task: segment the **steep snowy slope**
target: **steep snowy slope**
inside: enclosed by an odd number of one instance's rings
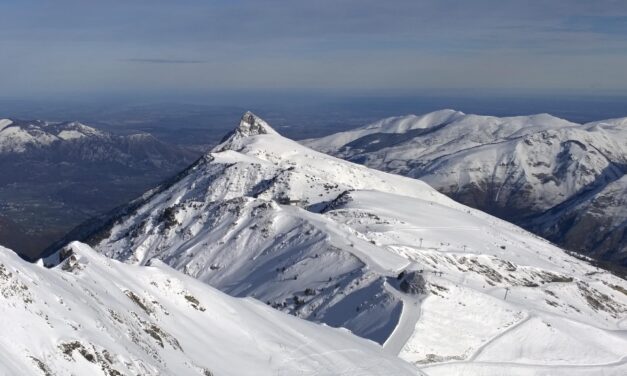
[[[152,262],[150,267],[126,265],[103,257],[84,244],[73,242],[64,254],[69,257],[61,265],[49,270],[37,265],[26,263],[7,249],[0,247],[0,375],[177,375],[334,375],[416,375],[410,365],[395,357],[383,354],[380,348],[345,331],[321,326],[282,314],[254,300],[233,298],[175,271],[158,261]]]
[[[12,121],[8,119],[0,119],[0,130],[1,130],[8,126],[12,124]]]
[[[420,179],[458,201],[521,225],[572,250],[585,253],[600,259],[627,265],[627,223],[624,216],[627,207],[620,197],[607,197],[610,192],[622,193],[620,180],[627,171],[627,118],[597,122],[583,125],[572,123],[546,114],[505,118],[470,115],[448,109],[421,116],[409,116],[387,119],[358,129],[304,142],[309,147],[378,169]],[[596,233],[594,237],[574,236],[582,231]],[[595,200],[605,202],[602,206],[594,205]]]
[[[626,256],[625,249],[627,242],[627,174],[622,177],[582,197],[575,197],[553,208],[530,222],[530,229],[546,236],[561,244],[566,248],[586,252],[592,257],[599,259],[624,260]]]
[[[355,334],[381,343],[386,351],[427,369],[428,373],[503,374],[503,367],[524,374],[540,372],[569,375],[601,371],[615,376],[627,371],[625,352],[627,345],[627,285],[625,281],[567,255],[560,249],[515,226],[452,201],[420,181],[378,171],[321,154],[282,137],[260,119],[247,112],[238,128],[211,152],[167,184],[152,191],[98,223],[79,229],[68,237],[86,240],[107,256],[135,264],[145,264],[154,258],[234,296],[252,296],[275,308],[312,321],[348,328]]]

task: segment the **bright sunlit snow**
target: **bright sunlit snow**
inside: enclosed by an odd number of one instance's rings
[[[126,262],[143,265],[154,258],[234,296],[251,296],[272,307],[315,322],[350,329],[354,334],[381,343],[385,352],[397,355],[429,373],[503,374],[503,369],[566,375],[603,370],[604,374],[621,375],[625,370],[627,288],[623,280],[572,257],[546,241],[515,226],[452,201],[420,181],[384,173],[321,154],[282,137],[253,115],[247,113],[234,133],[201,160],[167,184],[145,194],[89,239],[100,253]]]

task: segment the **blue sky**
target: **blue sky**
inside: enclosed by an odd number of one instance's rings
[[[253,1],[239,0],[1,0],[0,5],[0,84],[3,94],[25,95],[112,92],[167,92],[276,89],[338,91],[409,91],[475,89],[510,91],[627,92],[627,0],[426,0],[257,0]]]

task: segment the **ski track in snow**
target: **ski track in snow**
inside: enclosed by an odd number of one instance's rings
[[[383,346],[384,350],[388,353],[394,355],[399,355],[405,345],[409,340],[415,329],[416,324],[420,318],[421,314],[421,310],[420,299],[415,298],[411,298],[403,294],[386,284],[387,291],[391,292],[395,296],[403,301],[403,310],[399,322],[394,330]]]

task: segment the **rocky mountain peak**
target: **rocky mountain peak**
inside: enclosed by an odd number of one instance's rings
[[[236,141],[249,137],[266,134],[279,135],[267,122],[250,111],[246,111],[243,115],[238,126],[234,130],[229,133],[222,139],[221,144],[213,151],[222,151],[234,148]]]
[[[235,130],[236,133],[242,136],[253,136],[261,134],[277,134],[277,132],[269,126],[269,124],[259,117],[248,110],[242,117],[239,126]]]

